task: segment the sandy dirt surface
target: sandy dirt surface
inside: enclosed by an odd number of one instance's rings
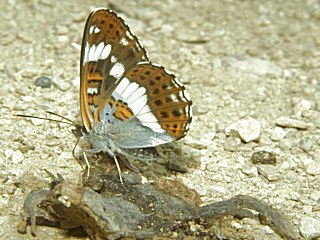
[[[189,135],[180,141],[160,149],[163,160],[145,163],[142,168],[147,177],[167,177],[180,179],[188,186],[198,191],[204,203],[210,203],[230,198],[238,194],[253,196],[278,209],[288,216],[306,240],[320,236],[320,40],[320,2],[315,0],[282,2],[272,1],[264,3],[257,1],[124,1],[98,1],[0,0],[0,126],[1,138],[0,161],[0,239],[31,239],[31,236],[17,234],[16,227],[21,217],[23,202],[30,190],[45,187],[50,180],[44,170],[59,173],[71,181],[78,182],[82,170],[73,157],[72,151],[77,139],[72,133],[73,126],[47,121],[16,118],[10,115],[17,113],[49,117],[44,111],[49,110],[81,123],[79,112],[79,58],[83,28],[87,15],[96,7],[110,7],[123,17],[148,51],[149,57],[153,62],[163,65],[182,79],[194,103],[194,116]],[[231,221],[231,228],[246,231],[249,239],[281,239],[273,230],[253,220],[245,219]],[[276,157],[276,164],[253,164],[251,158],[254,152],[268,151]],[[40,233],[55,239],[78,239],[56,228],[39,227]],[[167,170],[163,162],[169,158],[187,167],[187,173],[179,173]],[[35,79],[42,76],[49,77],[54,82],[50,88],[36,87]],[[258,137],[249,138],[247,142],[243,132],[256,133]],[[243,123],[231,128],[236,130],[228,131],[227,127],[243,119]],[[76,152],[89,146],[81,144]],[[236,234],[229,239],[239,239]],[[242,140],[234,132],[240,132]]]

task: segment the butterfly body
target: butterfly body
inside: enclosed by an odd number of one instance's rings
[[[173,74],[168,73],[163,67],[151,63],[145,50],[130,30],[126,23],[116,14],[112,11],[107,9],[100,9],[91,13],[87,20],[84,32],[81,54],[80,69],[81,82],[80,87],[80,102],[81,114],[84,126],[83,136],[90,142],[93,148],[90,152],[106,152],[111,156],[122,155],[142,159],[150,159],[157,155],[153,147],[174,141],[183,137],[188,130],[191,119],[191,101],[188,97],[184,87]]]

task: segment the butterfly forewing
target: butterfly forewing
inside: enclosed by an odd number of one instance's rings
[[[95,115],[103,101],[112,101],[111,94],[124,74],[133,66],[142,61],[149,61],[146,52],[137,39],[131,32],[126,23],[116,14],[110,10],[106,9],[100,9],[91,13],[87,20],[84,32],[81,52],[80,71],[81,82],[80,86],[80,100],[81,114],[85,128],[89,131],[98,119]]]

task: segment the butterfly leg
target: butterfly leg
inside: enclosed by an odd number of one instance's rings
[[[84,180],[84,183],[86,183],[89,178],[90,174],[91,166],[86,155],[86,151],[84,151],[83,154],[87,168],[87,172],[86,176]]]
[[[97,153],[101,151],[100,149],[91,149],[89,150],[85,150],[83,153],[83,154],[87,168],[87,174],[85,178],[84,183],[89,179],[90,174],[91,166],[88,159],[86,155],[86,152]],[[124,185],[122,176],[121,171],[118,160],[117,159],[115,155],[111,153],[108,154],[112,156],[113,156],[115,162],[119,177],[119,179],[122,185]]]
[[[77,161],[83,170],[85,170],[82,164],[78,158],[77,158],[75,154],[75,150],[79,143],[82,138],[79,138],[76,143],[72,151],[72,154],[73,156]]]
[[[84,184],[89,179],[91,166],[90,165],[90,164],[86,155],[86,151],[87,151],[89,150],[85,150],[84,152],[83,150],[83,155],[86,165],[87,169],[87,173],[85,178],[83,182]],[[81,162],[77,157],[75,154],[75,150],[80,141],[81,139],[82,141],[82,137],[78,139],[72,151],[72,154],[73,156],[77,161],[81,167],[84,172],[85,170]],[[88,151],[91,152],[91,150]]]
[[[124,185],[123,181],[120,167],[117,159],[115,155],[114,156],[113,155],[114,159],[118,172],[119,175],[119,179],[122,185]]]
[[[121,156],[121,162],[129,169],[135,173],[140,173],[140,170],[131,163],[127,157],[123,156],[122,158]]]

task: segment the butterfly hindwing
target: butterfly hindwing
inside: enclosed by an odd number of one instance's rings
[[[130,148],[147,147],[154,146],[169,142],[183,137],[188,129],[191,118],[191,101],[185,93],[184,88],[174,75],[168,73],[161,67],[148,63],[139,63],[128,70],[121,80],[118,86],[116,87],[111,96],[113,104],[105,103],[107,112],[101,111],[99,118],[99,122],[106,122],[110,120],[110,114],[115,121],[119,121],[110,130],[114,139],[123,147]]]

